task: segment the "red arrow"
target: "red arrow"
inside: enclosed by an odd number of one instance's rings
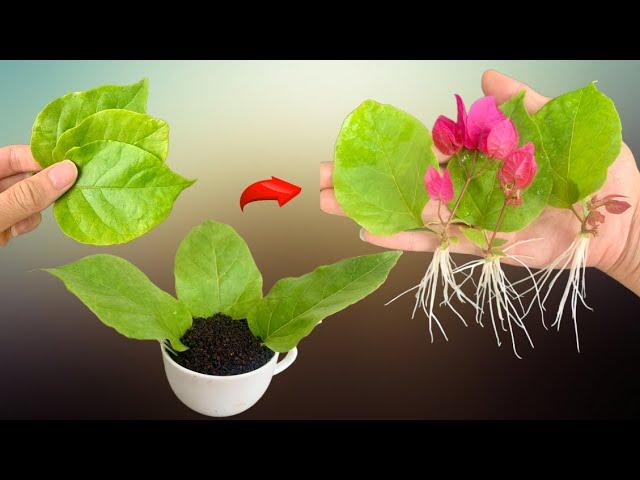
[[[251,202],[265,200],[277,200],[280,208],[296,196],[301,192],[301,187],[295,185],[288,182],[272,176],[271,180],[263,180],[254,183],[245,188],[241,195],[240,202],[240,206],[243,211],[245,205]]]

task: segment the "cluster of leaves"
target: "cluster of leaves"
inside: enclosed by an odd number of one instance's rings
[[[606,180],[607,170],[618,154],[621,146],[621,123],[613,102],[596,88],[594,83],[583,88],[557,97],[532,116],[525,109],[523,91],[499,107],[516,125],[521,146],[530,142],[534,145],[538,171],[531,185],[523,191],[521,206],[507,206],[499,227],[497,221],[506,200],[497,175],[499,163],[483,155],[474,159],[480,173],[470,183],[456,210],[456,218],[473,228],[465,228],[465,235],[478,244],[484,239],[486,231],[500,230],[506,232],[522,230],[549,205],[566,209],[598,190]],[[334,177],[334,186],[337,199],[347,214],[364,228],[375,234],[386,235],[423,227],[422,212],[428,199],[422,180],[428,166],[439,168],[431,147],[431,138],[428,130],[419,120],[394,107],[367,100],[348,116],[343,125],[336,144]],[[456,193],[448,206],[455,205],[466,180],[465,167],[471,160],[466,149],[452,157],[447,167]]]
[[[165,163],[168,152],[169,128],[167,122],[145,114],[149,84],[144,80],[131,85],[119,86],[108,85],[82,92],[69,93],[51,102],[38,115],[32,128],[31,147],[33,155],[43,168],[64,159],[72,160],[78,166],[79,176],[74,186],[54,204],[54,215],[63,232],[79,242],[100,245],[125,243],[144,234],[162,222],[169,214],[178,195],[193,182],[171,171]]]
[[[45,270],[63,281],[68,290],[77,296],[102,322],[128,337],[138,339],[168,340],[175,351],[183,351],[187,348],[180,340],[191,325],[193,318],[207,318],[219,312],[237,319],[247,318],[252,333],[276,353],[290,350],[322,320],[367,296],[382,284],[402,253],[393,251],[346,259],[330,265],[322,266],[300,277],[280,279],[265,297],[262,293],[262,277],[244,240],[229,225],[208,221],[193,229],[181,242],[175,258],[175,283],[177,299],[157,287],[136,267],[124,259],[110,255],[89,256],[69,264]]]

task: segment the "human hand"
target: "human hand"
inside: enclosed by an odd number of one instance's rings
[[[599,268],[640,295],[640,231],[640,174],[633,155],[627,145],[623,144],[619,157],[609,169],[606,183],[598,193],[599,198],[611,194],[625,195],[632,208],[621,215],[606,215],[606,222],[599,226],[599,235],[592,240],[589,250],[588,265]],[[530,267],[538,268],[548,265],[570,245],[580,229],[580,223],[570,210],[547,207],[540,216],[526,228],[518,232],[498,234],[512,243],[535,238],[544,239],[513,246],[508,252],[512,255],[519,256]],[[534,113],[550,100],[524,84],[492,70],[483,73],[482,88],[485,94],[494,96],[500,104],[522,90],[526,90],[525,105],[530,113]],[[360,237],[365,241],[386,248],[413,251],[433,251],[440,243],[440,239],[427,232],[403,232],[390,236],[375,236],[361,229]],[[320,168],[320,205],[322,210],[330,214],[345,215],[335,198],[332,182],[333,162],[323,162]],[[452,252],[481,255],[481,249],[451,227],[451,233],[459,238],[460,242],[449,245]],[[437,219],[437,202],[428,202],[423,212],[423,220]],[[446,163],[448,158],[433,148],[440,163]],[[505,263],[516,264],[505,257]]]
[[[76,180],[78,172],[74,163],[68,159],[50,166],[43,170],[33,157],[29,145],[12,145],[0,148],[0,246],[6,246],[11,239],[34,230],[39,224],[41,220],[41,211],[45,209],[70,188]]]

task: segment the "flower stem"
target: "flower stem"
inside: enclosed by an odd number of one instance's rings
[[[498,231],[501,226],[504,219],[504,216],[506,212],[507,202],[506,198],[505,200],[502,207],[497,221],[496,226],[488,242],[487,249],[487,253],[489,253],[491,249],[491,246],[495,238]]]
[[[446,230],[449,226],[461,202],[461,200],[467,189],[471,181],[471,177],[467,178],[464,184],[460,194],[457,199],[451,212],[450,216],[447,221],[443,224],[443,228]]]

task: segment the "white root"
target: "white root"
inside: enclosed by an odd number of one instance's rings
[[[538,279],[537,285],[541,290],[548,283],[545,294],[542,298],[541,304],[543,311],[547,299],[553,287],[565,269],[569,268],[569,276],[558,307],[555,320],[551,326],[559,329],[565,305],[570,295],[571,315],[573,320],[576,339],[577,352],[580,352],[580,348],[577,321],[577,311],[578,299],[588,310],[593,310],[586,302],[586,296],[585,273],[587,261],[589,244],[591,235],[587,233],[581,233],[564,252],[557,257],[551,264],[534,274]]]
[[[514,329],[516,327],[523,331],[532,349],[534,345],[524,323],[524,319],[528,312],[521,300],[521,296],[503,272],[499,256],[490,256],[485,258],[471,261],[455,270],[453,274],[468,271],[469,276],[473,274],[477,267],[481,267],[481,273],[476,288],[476,295],[477,301],[475,318],[477,323],[483,326],[482,320],[484,313],[485,301],[489,306],[489,314],[498,346],[502,344],[499,330],[509,333],[513,350],[516,357],[522,358],[517,351]],[[539,292],[538,285],[533,275],[528,268],[529,276],[534,283],[536,292]],[[523,265],[525,265],[513,255],[504,254],[509,258]]]
[[[462,284],[457,283],[454,273],[457,268],[450,255],[449,248],[445,246],[439,246],[434,252],[430,263],[424,276],[419,284],[401,293],[384,305],[388,305],[404,295],[417,289],[415,297],[416,301],[412,314],[413,319],[419,307],[424,311],[429,321],[429,331],[432,344],[434,340],[433,328],[434,322],[448,342],[448,338],[440,321],[434,312],[434,308],[439,280],[443,287],[443,299],[439,305],[449,307],[462,322],[466,326],[468,326],[464,318],[454,307],[451,302],[454,296],[462,303],[470,303],[477,311],[478,307],[461,289]],[[468,276],[464,283],[471,277]]]

